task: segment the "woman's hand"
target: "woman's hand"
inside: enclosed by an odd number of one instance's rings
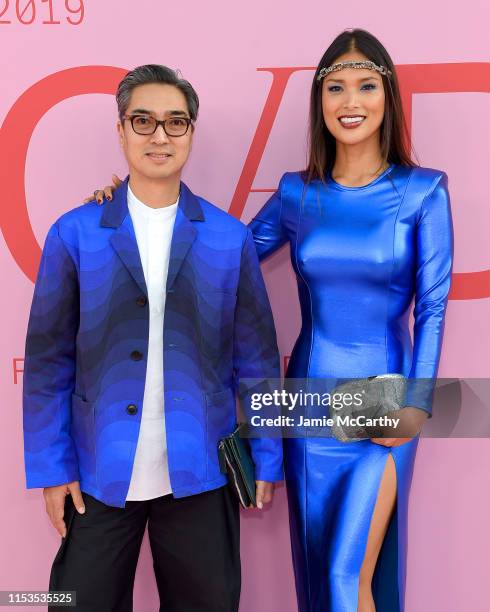
[[[413,439],[414,438],[370,438],[371,442],[388,447],[395,447],[400,446],[405,443]]]
[[[105,197],[108,201],[112,200],[112,195],[114,190],[121,185],[122,181],[117,175],[112,175],[113,185],[107,186],[104,189],[96,190],[93,195],[85,199],[84,202],[85,203],[89,202],[95,199],[98,204],[102,204]]]
[[[423,425],[428,417],[428,413],[422,409],[411,407],[404,407],[404,408],[388,413],[388,417],[392,419],[401,419],[397,427],[390,427],[382,428],[386,436],[381,438],[375,437],[371,438],[371,442],[388,447],[395,447],[400,446],[411,440],[420,433]],[[404,437],[397,437],[397,435],[403,434]]]

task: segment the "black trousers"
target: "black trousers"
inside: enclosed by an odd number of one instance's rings
[[[133,588],[136,568],[143,536],[147,523],[155,573],[160,599],[160,612],[238,612],[241,580],[239,548],[239,510],[237,502],[228,486],[219,489],[179,499],[170,495],[147,501],[129,501],[124,509],[105,505],[88,494],[83,493],[87,513],[80,515],[75,509],[70,495],[66,497],[65,514],[67,532],[52,566],[49,589],[76,591],[77,607],[69,608],[82,612],[131,612],[133,608]],[[48,607],[50,611],[57,612],[60,608]]]

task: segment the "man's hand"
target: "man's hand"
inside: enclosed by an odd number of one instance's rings
[[[257,508],[263,509],[263,505],[271,502],[273,497],[274,491],[274,483],[265,481],[257,480],[256,483],[256,498]]]
[[[106,197],[107,200],[112,200],[112,195],[114,190],[118,188],[122,183],[121,179],[116,175],[112,175],[113,185],[107,186],[103,189],[99,189],[95,191],[93,195],[85,199],[84,202],[85,203],[89,202],[95,199],[100,205]]]
[[[44,488],[43,493],[46,506],[46,511],[53,525],[62,537],[66,537],[67,530],[66,525],[63,519],[64,517],[65,499],[66,495],[71,494],[74,505],[80,514],[85,514],[85,507],[78,480],[67,484]]]

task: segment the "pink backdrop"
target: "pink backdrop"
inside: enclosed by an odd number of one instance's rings
[[[339,4],[308,0],[302,2],[249,0],[245,3],[189,1],[179,6],[142,0],[125,2],[85,0],[83,19],[79,25],[68,24],[66,17],[78,22],[81,16],[66,11],[76,9],[79,0],[24,1],[18,2],[20,19],[29,21],[33,5],[37,12],[32,24],[20,24],[15,2],[0,2],[0,10],[9,4],[0,21],[0,46],[2,70],[1,122],[24,91],[52,73],[78,66],[111,66],[127,69],[153,61],[180,69],[199,91],[202,108],[192,156],[185,177],[193,190],[228,210],[271,85],[271,74],[256,68],[314,66],[331,39],[345,27],[365,27],[381,38],[397,64],[481,63],[460,68],[462,80],[469,71],[481,72],[490,60],[488,25],[490,10],[484,0],[470,0],[456,7],[442,0],[415,0],[402,8],[388,0]],[[489,531],[488,526],[490,444],[488,440],[422,440],[417,458],[410,507],[407,612],[487,612]],[[0,524],[0,590],[44,590],[59,539],[46,517],[41,490],[24,490],[21,403],[22,374],[14,379],[14,359],[23,357],[24,338],[33,284],[20,268],[9,245],[1,238],[0,254],[4,287],[1,322],[3,411],[0,438],[1,519]],[[108,183],[113,170],[124,176],[125,165],[117,144],[115,102],[111,95],[93,94],[69,98],[52,107],[37,124],[29,144],[25,171],[27,206],[34,234],[40,244],[54,218],[76,205],[97,186]],[[412,138],[421,164],[445,170],[449,174],[456,233],[456,272],[476,272],[488,268],[490,219],[486,189],[490,135],[486,87],[463,93],[414,94],[413,98]],[[286,496],[281,486],[271,509],[242,516],[243,591],[241,612],[294,612],[296,608],[288,538]],[[291,76],[253,183],[255,189],[272,189],[283,172],[304,166],[308,88],[313,73],[301,70]],[[489,376],[489,298],[450,301],[440,376]],[[263,266],[279,332],[281,353],[288,355],[300,325],[295,285],[284,250]],[[135,591],[135,612],[157,609],[157,597],[147,541],[139,562]],[[258,190],[248,196],[242,218],[247,222],[268,195]],[[22,193],[2,199],[2,210],[21,210]],[[22,153],[11,141],[7,162],[14,162]],[[1,169],[4,192],[11,171],[5,163]],[[59,24],[47,24],[50,5]],[[17,238],[17,250],[24,249],[19,223]]]

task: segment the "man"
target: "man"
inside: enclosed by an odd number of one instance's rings
[[[121,82],[117,91],[119,140],[129,166],[129,177],[114,194],[113,203],[100,207],[93,202],[66,213],[51,227],[44,247],[27,332],[24,380],[24,420],[27,487],[43,487],[47,513],[63,539],[51,570],[50,590],[76,590],[77,610],[102,612],[132,610],[132,591],[139,550],[147,521],[162,611],[238,611],[240,578],[238,506],[218,465],[218,441],[233,430],[236,422],[235,391],[239,378],[277,378],[279,363],[273,320],[250,231],[233,217],[193,194],[180,178],[190,153],[199,100],[191,85],[165,66],[149,65],[134,69]],[[281,440],[257,439],[251,441],[256,470],[258,507],[272,499],[273,482],[282,479]]]

